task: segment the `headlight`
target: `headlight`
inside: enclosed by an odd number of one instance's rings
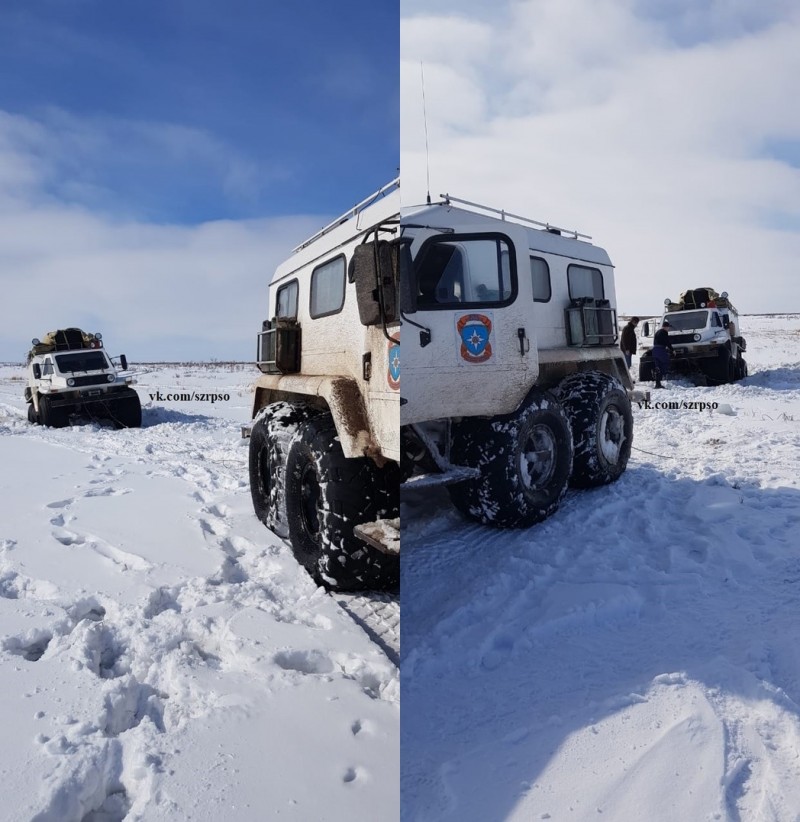
[[[115,375],[113,374],[108,374],[107,377],[108,382],[114,382],[115,380]]]
[[[68,386],[73,387],[75,384],[75,379],[73,378],[68,378],[67,381]]]
[[[695,333],[693,337],[694,341],[699,341],[701,340],[701,336],[699,333]]]

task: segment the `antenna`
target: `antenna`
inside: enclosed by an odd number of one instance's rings
[[[426,176],[427,198],[427,204],[431,204],[430,185],[430,174],[429,157],[428,134],[425,91],[424,74],[424,70],[422,60],[420,63],[423,107],[423,115],[425,139],[426,163]]]

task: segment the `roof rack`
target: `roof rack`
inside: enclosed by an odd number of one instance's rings
[[[311,237],[293,249],[292,254],[308,246],[334,229],[358,214],[379,199],[400,186],[400,178],[398,177],[385,185],[368,197],[353,207],[336,219],[321,229]]]
[[[443,204],[447,205],[455,203],[481,209],[488,212],[500,215],[502,220],[506,220],[507,218],[540,227],[550,232],[566,234],[576,239],[583,239],[590,240],[593,238],[589,235],[580,233],[574,230],[562,228],[551,224],[534,220],[518,215],[512,214],[508,212],[465,200],[453,197],[448,194],[439,194],[443,199]]]

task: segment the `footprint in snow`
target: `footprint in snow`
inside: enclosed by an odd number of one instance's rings
[[[217,523],[201,518],[197,520],[202,532],[216,537],[219,536],[225,536],[221,529],[226,531],[228,527],[221,523]]]
[[[3,640],[2,645],[3,650],[32,662],[38,661],[44,654],[47,649],[52,638],[52,634],[48,632],[39,632],[33,638],[28,637],[9,637]]]
[[[491,639],[490,645],[483,653],[481,659],[481,665],[484,669],[493,670],[504,664],[510,656],[514,647],[514,640],[510,635],[504,634],[499,634]]]
[[[66,546],[78,545],[82,545],[86,543],[86,538],[81,535],[63,528],[52,531],[52,535],[57,541]]]
[[[128,494],[132,492],[132,489],[128,488],[119,488],[108,487],[100,489],[92,489],[88,491],[83,495],[85,498],[96,497],[119,496]]]
[[[46,507],[53,509],[61,509],[68,508],[71,504],[75,502],[75,498],[67,498],[69,499],[60,500],[49,503]]]
[[[274,662],[285,670],[293,670],[305,674],[324,674],[331,673],[334,669],[334,664],[327,654],[318,650],[287,650],[276,653],[273,658]]]

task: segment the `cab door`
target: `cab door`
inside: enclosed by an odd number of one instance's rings
[[[415,237],[411,247],[412,265],[410,288],[415,312],[405,313],[403,335],[403,384],[401,394],[401,422],[405,424],[438,418],[509,413],[519,405],[538,375],[530,306],[530,278],[522,278],[517,246],[508,231],[477,231],[472,227],[446,233],[427,231]]]

